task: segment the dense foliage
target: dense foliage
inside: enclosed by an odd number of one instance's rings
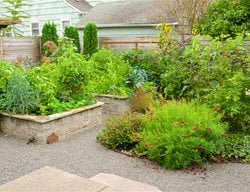
[[[141,139],[136,148],[136,153],[140,155],[145,155],[152,159],[156,160],[158,162],[163,166],[167,168],[184,168],[194,164],[202,165],[214,155],[220,153],[223,148],[223,135],[226,129],[226,126],[220,123],[220,116],[207,107],[207,106],[192,102],[191,103],[171,101],[164,105],[152,109],[146,114],[147,116],[144,129],[139,135]]]
[[[48,41],[51,41],[57,45],[58,43],[58,38],[56,26],[54,23],[48,23],[50,22],[46,23],[45,23],[42,29],[41,46],[42,44],[42,55],[46,55],[46,51],[47,49],[45,45],[44,47],[44,43]]]
[[[64,31],[64,37],[67,37],[73,40],[73,42],[76,47],[78,53],[82,52],[81,51],[81,48],[79,34],[76,28],[72,26],[68,26],[70,27],[66,27]]]
[[[110,148],[117,149],[132,149],[137,156],[145,156],[156,161],[163,166],[167,168],[184,168],[194,164],[198,165],[202,165],[219,154],[224,148],[224,137],[227,126],[220,122],[221,116],[217,113],[214,112],[206,106],[199,103],[192,102],[190,103],[182,101],[169,101],[167,102],[159,103],[147,108],[145,115],[127,114],[119,118],[112,119],[107,122],[106,127],[102,132],[98,134],[97,138],[101,143]]]
[[[126,149],[131,147],[135,155],[147,157],[157,161],[158,163],[167,168],[184,168],[194,164],[199,165],[203,165],[210,160],[233,159],[243,159],[248,162],[250,158],[249,152],[250,112],[250,95],[245,92],[250,90],[250,65],[250,57],[247,49],[244,45],[243,38],[250,38],[246,34],[235,36],[224,41],[219,41],[219,39],[203,39],[199,36],[194,36],[188,44],[176,41],[171,35],[171,28],[165,25],[160,25],[161,32],[158,52],[152,51],[133,50],[123,54],[123,59],[128,62],[134,68],[130,74],[127,83],[136,87],[136,85],[148,85],[147,81],[151,81],[157,90],[161,92],[166,100],[164,100],[156,94],[150,94],[150,92],[141,88],[136,90],[132,99],[133,109],[138,112],[142,113],[140,127],[134,132],[130,123],[124,124],[128,119],[129,115],[113,120],[109,120],[114,124],[107,124],[105,130],[98,135],[99,141],[110,148]],[[126,135],[126,139],[122,138],[120,133]],[[120,130],[130,130],[124,133]],[[134,144],[128,145],[129,141]],[[102,58],[109,58],[105,56]]]
[[[239,33],[243,33],[250,32],[250,1],[248,0],[217,0],[209,7],[204,17],[201,21],[197,28],[200,33],[203,34],[209,35],[213,37],[218,37],[222,38],[229,37],[234,37]]]
[[[96,102],[94,97],[91,93],[89,89],[90,70],[87,62],[81,54],[75,52],[73,44],[69,41],[62,41],[59,46],[56,52],[52,55],[53,59],[53,63],[45,63],[28,71],[24,71],[23,69],[12,66],[6,62],[2,62],[0,66],[3,71],[1,74],[1,110],[12,113],[29,113],[43,115],[51,114],[65,111],[85,105],[92,104]]]
[[[91,68],[92,68],[92,77],[91,77],[93,92],[97,93],[108,94],[122,95],[126,96],[131,93],[132,89],[127,86],[126,81],[128,77],[131,72],[131,68],[128,63],[123,61],[121,56],[117,54],[112,53],[112,51],[104,49],[103,49],[92,55],[91,59],[89,60]]]
[[[227,121],[230,125],[230,129],[235,131],[240,130],[249,131],[249,117],[250,113],[249,106],[250,98],[245,93],[246,89],[249,89],[249,57],[246,50],[243,47],[243,40],[242,36],[239,36],[235,39],[228,39],[224,42],[213,40],[207,45],[203,44],[199,41],[198,37],[194,37],[189,45],[185,49],[179,50],[179,55],[170,55],[171,57],[166,63],[168,69],[161,77],[161,86],[166,98],[174,98],[179,99],[184,98],[189,100],[193,99],[197,99],[207,103],[208,105],[224,114],[223,120]]]
[[[86,55],[89,55],[90,57],[93,53],[97,52],[98,48],[98,44],[97,29],[96,25],[93,23],[89,23],[85,26],[84,31],[84,40],[83,44],[84,43],[83,47],[84,51],[82,52]]]

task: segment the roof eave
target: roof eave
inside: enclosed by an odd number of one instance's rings
[[[155,27],[161,23],[148,24],[150,23],[140,23],[138,24],[98,24],[96,25],[98,29],[99,28],[109,28],[114,27],[118,28],[133,27]],[[168,25],[175,26],[179,24],[177,22],[173,22],[171,23],[165,23]],[[76,28],[80,29],[84,29],[85,25],[81,26],[76,26]]]

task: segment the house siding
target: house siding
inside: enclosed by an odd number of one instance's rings
[[[43,25],[47,22],[53,22],[56,24],[57,28],[57,32],[60,37],[62,34],[62,21],[65,20],[70,20],[72,26],[73,26],[79,21],[81,12],[74,8],[69,5],[62,0],[28,0],[25,2],[27,2],[32,6],[27,6],[23,8],[23,10],[30,14],[30,18],[25,19],[21,20],[23,25],[17,25],[18,29],[20,29],[24,37],[25,36],[31,36],[31,23],[34,22],[38,22],[39,24],[40,36],[42,29]]]
[[[137,26],[139,27],[112,27],[98,28],[98,37],[136,37],[153,36],[157,36],[158,33],[159,35],[159,30],[154,27],[141,27]],[[81,40],[82,40],[83,36],[83,31],[82,29],[78,29],[79,32]]]

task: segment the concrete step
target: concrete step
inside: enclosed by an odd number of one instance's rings
[[[101,192],[105,191],[110,190],[108,186],[92,181],[88,179],[77,176],[60,170],[51,167],[45,166],[47,167],[42,168],[6,184],[0,185],[0,192]]]
[[[95,176],[89,179],[91,180],[108,186],[114,189],[123,191],[124,192],[161,192],[157,187],[139,182],[135,181],[122,177],[115,175],[108,174],[102,173],[100,173]]]
[[[8,183],[4,184],[0,186],[0,192],[160,192],[156,187],[138,182],[118,176],[109,174],[101,173],[89,179],[74,175],[64,171],[47,166],[28,174]]]

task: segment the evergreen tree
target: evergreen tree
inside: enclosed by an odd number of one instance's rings
[[[58,44],[58,38],[56,26],[54,23],[48,23],[50,22],[46,23],[45,23],[42,30],[41,45],[42,43],[42,52],[43,56],[46,50],[46,47],[44,45],[45,42],[50,41],[54,42],[57,46]]]
[[[84,50],[84,54],[87,55],[91,56],[93,53],[97,52],[98,48],[98,44],[97,29],[96,25],[93,23],[89,23],[85,26],[84,31],[84,47],[83,45]]]
[[[78,54],[79,52],[80,54],[81,49],[80,45],[80,41],[78,32],[76,28],[72,26],[68,26],[70,27],[66,27],[64,32],[64,36],[72,39],[75,46],[76,46]]]

